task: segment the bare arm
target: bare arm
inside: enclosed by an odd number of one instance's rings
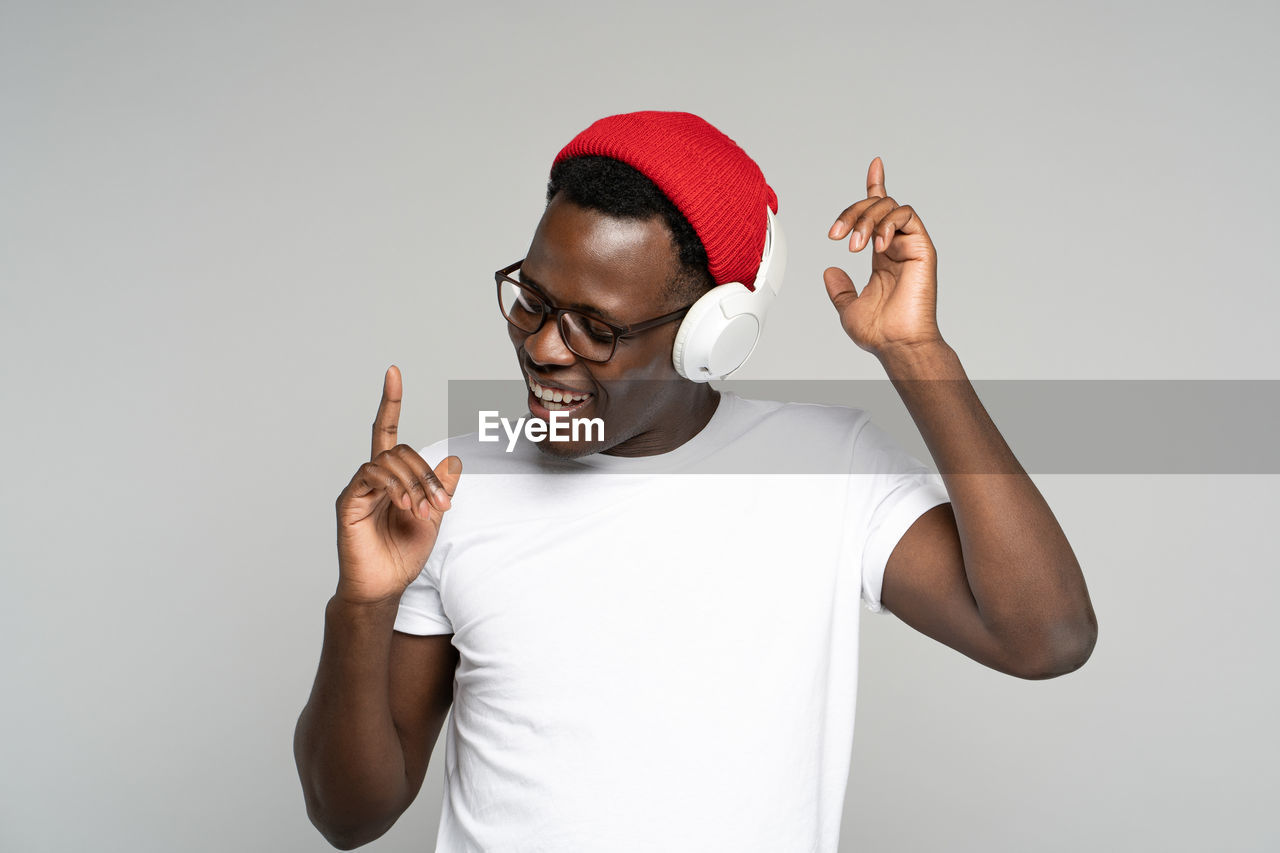
[[[432,749],[450,705],[457,657],[449,635],[415,636],[393,631],[400,596],[422,569],[436,541],[442,517],[461,473],[460,461],[450,456],[433,471],[410,447],[395,444],[401,392],[398,369],[389,369],[374,430],[371,462],[362,465],[337,501],[339,573],[338,588],[326,607],[324,638],[316,680],[295,729],[294,752],[309,817],[326,839],[341,849],[352,849],[382,835],[408,807],[421,787]]]
[[[385,834],[416,796],[424,779],[432,750],[451,703],[456,654],[449,635],[415,636],[393,631],[395,604],[370,607],[345,603],[335,596],[327,605],[323,652],[312,692],[298,722],[293,746],[310,819],[334,846],[348,850]]]
[[[943,340],[936,323],[937,257],[934,245],[916,211],[886,195],[883,163],[877,157],[868,168],[866,198],[843,210],[828,235],[833,239],[849,238],[851,252],[873,247],[871,276],[859,294],[846,271],[832,266],[824,274],[827,291],[851,340],[877,356],[910,412],[943,476],[952,505],[926,511],[899,541],[885,568],[881,599],[886,608],[920,631],[995,669],[1028,678],[1046,678],[1072,671],[1088,660],[1096,641],[1097,623],[1079,564],[1054,515],[1001,436],[982,405],[953,350]]]
[[[883,605],[914,628],[991,667],[1023,678],[1048,678],[1074,671],[1086,662],[1096,641],[1097,623],[1081,569],[1065,535],[1044,498],[1018,462],[982,406],[953,351],[942,344],[884,362],[941,472],[952,504],[926,512],[898,543],[886,567],[881,598]]]

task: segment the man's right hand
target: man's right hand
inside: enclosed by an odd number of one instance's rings
[[[373,427],[371,460],[361,466],[336,501],[339,574],[337,597],[350,604],[393,604],[420,573],[435,545],[443,513],[448,509],[462,470],[462,461],[455,456],[446,457],[434,471],[410,446],[396,443],[403,386],[398,368],[392,365],[386,373],[381,401]]]

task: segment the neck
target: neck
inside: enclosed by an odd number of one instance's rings
[[[661,454],[673,451],[693,438],[709,423],[719,404],[720,393],[705,383],[689,383],[692,387],[688,392],[666,401],[650,427],[602,452],[606,456],[637,457]]]

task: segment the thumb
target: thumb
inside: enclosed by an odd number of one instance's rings
[[[836,309],[842,314],[847,306],[859,297],[851,277],[844,270],[837,267],[829,267],[824,272],[823,277],[827,293]]]
[[[462,470],[462,462],[458,456],[447,456],[433,471],[450,498],[454,495]]]

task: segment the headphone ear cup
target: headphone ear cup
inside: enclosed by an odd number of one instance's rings
[[[715,296],[718,286],[711,289],[696,301],[682,320],[678,329],[673,347],[673,364],[677,372],[684,378],[695,382],[708,381],[699,375],[699,371],[691,365],[692,360],[688,356],[690,339],[697,337],[700,341],[706,334],[705,330],[700,337],[695,330],[705,325],[705,318],[708,312],[717,309],[719,302]]]
[[[731,282],[714,287],[695,302],[679,327],[673,348],[673,363],[680,376],[695,382],[703,382],[722,378],[740,367],[754,350],[762,325],[754,312],[727,310],[729,304],[753,300],[754,295],[741,283]]]
[[[692,306],[679,327],[673,347],[673,363],[680,376],[697,383],[726,377],[739,368],[753,352],[761,333],[767,311],[781,284],[787,258],[786,241],[771,209],[766,208],[766,239],[761,262],[756,274],[754,290],[737,281],[714,286]]]

